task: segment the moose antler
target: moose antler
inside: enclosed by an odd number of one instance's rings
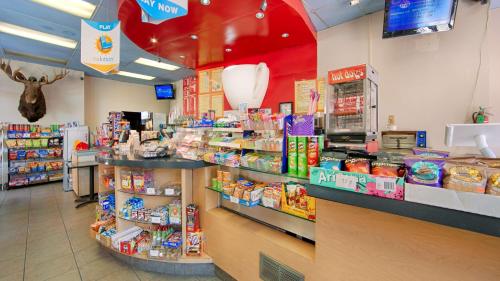
[[[62,79],[70,72],[67,70],[61,70],[61,72],[55,75],[53,79],[51,80],[49,80],[48,75],[44,75],[40,80],[40,84],[42,85],[46,85],[51,84],[58,80]]]
[[[7,75],[10,79],[17,82],[26,83],[27,81],[26,77],[20,72],[20,69],[18,69],[13,72],[12,73],[12,69],[10,65],[10,61],[9,60],[6,64],[3,60],[0,59],[0,67]]]

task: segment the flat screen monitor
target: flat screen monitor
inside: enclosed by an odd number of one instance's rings
[[[452,29],[454,25],[455,18],[458,2],[458,0],[386,0],[385,5],[385,12],[383,38],[388,38],[409,35],[430,33],[435,32],[448,31]]]
[[[171,99],[175,99],[175,93],[173,84],[165,84],[163,85],[155,85],[155,88],[156,96],[158,100]]]

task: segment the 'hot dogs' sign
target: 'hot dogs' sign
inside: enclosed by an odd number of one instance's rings
[[[329,84],[336,84],[348,82],[365,79],[367,74],[367,67],[364,63],[363,65],[353,66],[354,67],[345,68],[337,70],[329,71],[328,76]]]

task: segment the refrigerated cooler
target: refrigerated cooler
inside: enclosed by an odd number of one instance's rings
[[[370,66],[365,64],[331,71],[328,73],[329,87],[327,95],[327,100],[325,104],[326,122],[326,132],[329,139],[332,143],[364,144],[377,138],[378,124],[378,86],[379,82],[378,73]]]
[[[71,175],[68,168],[67,169],[68,165],[71,165],[73,152],[76,150],[76,146],[80,143],[84,143],[89,144],[89,126],[79,126],[77,127],[69,127],[64,130],[64,148],[63,152],[64,166],[65,166],[64,171],[63,185],[64,191],[69,191],[73,190],[71,183]]]

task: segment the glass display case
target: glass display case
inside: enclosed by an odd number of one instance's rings
[[[325,110],[326,114],[326,132],[330,140],[335,143],[363,143],[375,139],[378,131],[378,74],[373,68],[368,65],[360,65],[352,67],[331,71],[329,73],[329,88]]]

